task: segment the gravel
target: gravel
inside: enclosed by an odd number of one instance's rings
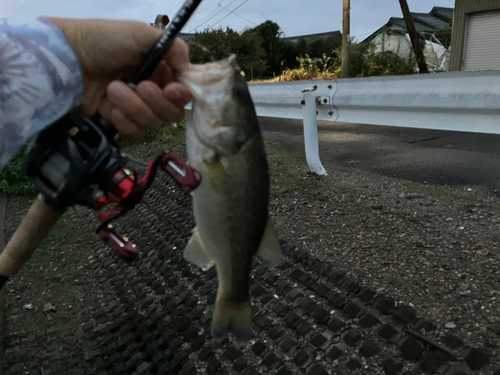
[[[484,346],[491,349],[492,357],[497,364],[500,348],[499,324],[500,320],[500,253],[499,244],[500,202],[497,196],[483,188],[476,186],[454,187],[438,187],[374,175],[354,169],[345,169],[330,164],[326,169],[333,173],[321,180],[316,190],[307,186],[288,193],[275,196],[272,202],[272,211],[280,235],[308,250],[320,259],[332,262],[336,268],[346,270],[348,276],[358,279],[376,290],[414,308],[417,313],[463,338],[468,346]],[[297,167],[297,176],[311,180],[319,180],[302,169]]]
[[[184,261],[180,253],[188,238],[193,225],[189,197],[175,190],[164,176],[160,176],[142,204],[117,224],[122,233],[138,244],[142,253],[131,265],[125,264],[95,238],[89,244],[95,251],[88,259],[87,277],[92,278],[92,292],[85,297],[86,308],[82,312],[82,330],[86,336],[85,356],[94,373],[251,374],[402,374],[443,373],[493,374],[500,369],[499,236],[495,231],[500,222],[500,202],[496,196],[477,186],[450,188],[416,184],[326,164],[329,176],[320,178],[307,173],[303,160],[292,157],[271,145],[269,152],[273,185],[271,210],[287,259],[275,269],[270,270],[256,262],[252,275],[252,296],[255,336],[250,342],[244,343],[228,338],[213,340],[208,333],[217,284],[214,271],[203,272]],[[96,215],[77,208],[69,214],[82,223],[82,230],[92,230]],[[158,150],[148,144],[127,152],[142,158],[156,154]],[[132,166],[143,171],[145,164],[137,160]]]

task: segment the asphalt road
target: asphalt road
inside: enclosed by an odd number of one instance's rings
[[[494,190],[500,181],[500,135],[455,132],[352,124],[337,124],[319,121],[320,157],[324,163],[330,162],[413,181],[444,185],[482,185]],[[304,152],[302,121],[284,119],[260,118],[260,123],[265,136],[278,140],[288,149]]]

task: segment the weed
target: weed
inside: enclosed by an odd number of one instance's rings
[[[37,192],[33,184],[26,174],[24,168],[26,156],[26,146],[24,144],[12,159],[0,170],[0,190],[10,195],[17,196],[25,196],[32,197],[36,196]]]
[[[266,139],[265,144],[267,157],[270,170],[271,188],[273,193],[280,194],[295,190],[300,187],[313,189],[321,187],[326,182],[326,177],[320,177],[307,173],[307,163],[304,155],[299,153],[287,151],[277,141]]]
[[[345,180],[342,180],[337,183],[337,185],[338,187],[343,190],[350,190],[352,189],[352,185],[349,181]]]
[[[178,142],[185,143],[186,118],[180,122],[174,127],[171,123],[157,131],[147,131],[145,136],[146,140],[154,140],[159,142],[174,143],[180,143]]]
[[[454,195],[454,197],[466,203],[471,203],[476,201],[477,199],[474,195],[469,193],[463,192],[456,192],[452,195]]]
[[[407,212],[404,211],[398,208],[391,208],[390,212],[395,216],[402,218],[406,218],[408,216]]]
[[[330,71],[332,59],[325,54],[321,59],[311,59],[306,53],[305,57],[297,57],[297,61],[300,63],[300,67],[295,69],[285,69],[280,76],[279,76],[267,81],[269,82],[288,81],[309,80],[329,80],[337,78],[337,74]]]
[[[444,185],[424,185],[416,183],[409,181],[403,183],[403,186],[410,191],[416,193],[429,196],[436,198],[443,198],[447,197],[454,198],[458,199],[466,203],[474,202],[477,198],[472,194],[466,192],[460,191],[455,191],[452,187]]]

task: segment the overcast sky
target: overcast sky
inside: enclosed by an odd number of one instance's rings
[[[286,36],[293,36],[339,30],[342,26],[342,0],[204,0],[182,32],[191,32],[209,27],[230,27],[239,31],[247,27],[252,27],[267,20],[271,20],[279,24]],[[167,14],[172,18],[185,0],[0,0],[0,17],[10,16],[22,13],[34,16],[44,15],[61,17],[88,18],[132,19],[147,22],[153,22],[157,14]],[[351,0],[351,35],[362,39],[385,24],[390,17],[402,17],[399,0]],[[429,12],[433,6],[454,7],[454,0],[408,0],[411,12]]]

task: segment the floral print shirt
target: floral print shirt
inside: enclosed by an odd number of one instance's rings
[[[4,166],[22,145],[31,137],[80,104],[83,97],[83,84],[81,71],[76,56],[62,33],[45,18],[33,18],[13,17],[0,19],[0,168]]]

